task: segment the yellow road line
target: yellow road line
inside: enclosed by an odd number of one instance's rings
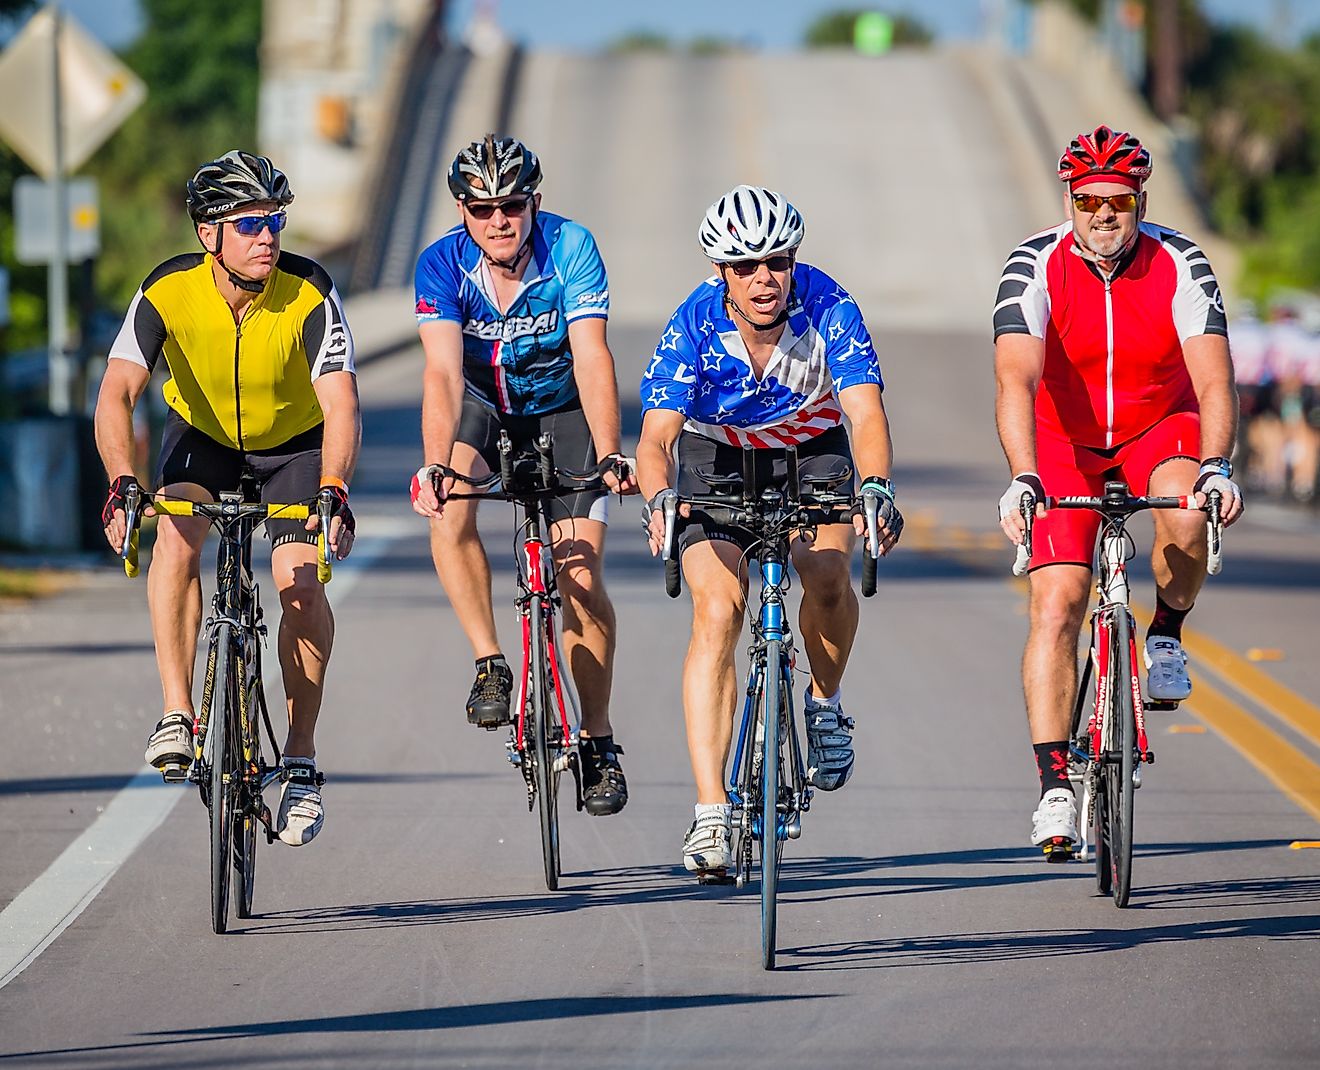
[[[1198,687],[1185,705],[1230,743],[1291,799],[1320,822],[1320,767],[1290,743],[1256,718],[1217,691],[1203,685]]]
[[[1273,678],[1223,644],[1193,629],[1183,628],[1183,643],[1185,650],[1195,658],[1198,668],[1204,668],[1257,703],[1320,747],[1320,708],[1310,702]],[[1150,617],[1147,612],[1133,610],[1142,628],[1148,626]]]

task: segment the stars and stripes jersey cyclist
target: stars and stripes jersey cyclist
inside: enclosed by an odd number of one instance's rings
[[[796,260],[805,229],[801,215],[785,197],[768,189],[742,185],[712,203],[699,229],[699,242],[715,273],[681,304],[665,328],[641,383],[642,430],[637,453],[639,486],[648,499],[646,525],[653,554],[666,543],[665,508],[709,492],[709,479],[742,480],[747,450],[768,486],[785,487],[789,447],[794,447],[802,479],[842,477],[845,488],[860,474],[863,492],[881,499],[878,545],[887,553],[902,530],[890,480],[892,451],[877,354],[855,300],[825,272]],[[693,629],[684,671],[683,699],[697,796],[695,819],[683,843],[684,865],[697,874],[723,873],[729,865],[731,807],[723,776],[734,728],[735,660],[747,590],[747,559],[759,551],[755,534],[682,503],[674,550],[693,603]],[[812,672],[804,706],[808,744],[808,783],[822,791],[841,788],[853,772],[852,720],[841,709],[841,682],[859,617],[849,569],[855,524],[820,524],[813,539],[794,539],[789,552],[803,591],[798,626]],[[851,443],[843,417],[852,425]]]
[[[728,445],[764,448],[801,444],[843,423],[839,392],[860,383],[884,388],[876,352],[856,301],[824,271],[804,263],[794,263],[782,334],[762,373],[755,371],[734,317],[738,314],[726,306],[726,285],[718,274],[701,283],[670,318],[641,382],[642,410],[669,409],[683,413],[685,430]]]

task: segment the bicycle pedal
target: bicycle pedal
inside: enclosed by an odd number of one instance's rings
[[[1169,701],[1147,700],[1143,704],[1145,712],[1172,712],[1179,709],[1180,703],[1176,701]]]
[[[1066,837],[1059,836],[1049,839],[1041,845],[1042,851],[1048,862],[1057,864],[1069,861],[1073,857],[1075,850],[1075,844]]]
[[[726,869],[700,871],[697,875],[698,883],[703,886],[717,886],[732,885],[736,883],[736,879],[728,874]]]
[[[172,784],[186,782],[188,778],[188,768],[177,762],[167,762],[155,767],[161,772],[164,782]]]

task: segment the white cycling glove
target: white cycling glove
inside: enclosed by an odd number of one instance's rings
[[[1198,477],[1193,487],[1193,492],[1207,494],[1218,492],[1221,497],[1221,513],[1226,513],[1235,500],[1241,500],[1241,492],[1239,486],[1230,478],[1232,474],[1232,464],[1226,458],[1216,457],[1202,461]]]
[[[999,517],[1001,521],[1011,515],[1020,514],[1021,504],[1024,495],[1030,495],[1037,504],[1043,502],[1047,496],[1039,476],[1033,472],[1017,474],[999,501]]]

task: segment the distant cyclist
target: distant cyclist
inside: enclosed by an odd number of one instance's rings
[[[107,539],[118,550],[125,537],[125,495],[135,485],[132,413],[162,355],[171,374],[163,389],[169,408],[153,487],[168,498],[213,502],[222,491],[237,491],[244,473],[255,478],[263,501],[290,503],[308,500],[327,488],[337,502],[328,542],[340,559],[350,553],[355,526],[347,491],[360,446],[360,421],[351,336],[335,286],[319,264],[279,249],[292,192],[284,174],[264,157],[236,150],[201,167],[187,184],[187,206],[204,251],[176,256],[152,270],[137,293],[112,346],[95,413],[97,444],[111,484],[103,515]],[[277,647],[288,701],[289,730],[283,753],[281,799],[275,827],[286,844],[305,845],[320,832],[325,814],[316,775],[314,734],[334,632],[332,611],[316,575],[317,518],[304,522],[275,519],[268,522],[273,576],[282,607]],[[147,744],[146,759],[153,766],[190,765],[193,757],[193,669],[202,613],[200,558],[209,527],[206,519],[160,516],[151,559],[147,591],[166,710]]]
[[[664,541],[663,506],[667,496],[701,494],[709,489],[692,471],[698,467],[726,475],[741,475],[743,449],[760,450],[783,471],[785,446],[796,445],[802,473],[861,473],[861,491],[879,499],[885,551],[895,544],[903,523],[893,500],[890,436],[877,357],[857,304],[839,284],[815,267],[796,261],[805,228],[800,214],[781,194],[743,184],[711,205],[699,229],[700,246],[716,273],[698,286],[670,318],[640,385],[644,421],[637,456],[641,490],[648,498],[649,540],[654,554]],[[684,669],[683,701],[697,796],[694,819],[683,844],[684,865],[694,873],[719,872],[730,866],[731,811],[724,782],[737,696],[734,657],[743,622],[752,534],[695,513],[681,527],[677,544],[693,607],[692,633]],[[857,628],[859,608],[849,576],[855,526],[845,523],[820,526],[813,542],[795,539],[790,552],[803,589],[797,627],[812,670],[804,701],[810,783],[827,792],[841,787],[853,772],[852,719],[843,713],[841,683]],[[844,423],[845,413],[852,425],[852,447]]]
[[[549,432],[558,464],[581,471],[613,456],[621,466],[604,477],[609,490],[633,494],[636,484],[622,463],[617,383],[606,331],[609,297],[605,268],[591,233],[577,222],[541,210],[539,158],[518,140],[490,135],[458,152],[447,180],[461,222],[422,253],[416,268],[416,314],[425,355],[422,425],[425,463],[411,483],[414,510],[431,519],[431,549],[437,573],[476,656],[476,676],[467,703],[468,721],[491,729],[510,723],[514,677],[499,644],[492,603],[490,566],[476,526],[477,502],[436,497],[432,477],[442,465],[474,477],[498,470],[498,434],[506,430],[517,448]],[[615,643],[615,614],[604,584],[602,562],[607,520],[607,494],[603,491],[577,494],[551,504],[552,540],[563,603],[565,661],[571,668],[582,705],[580,739],[585,807],[593,815],[615,814],[627,803],[627,787],[609,717]]]
[[[998,432],[1013,478],[998,507],[1003,529],[1015,544],[1023,540],[1022,499],[1037,510],[1030,578],[1030,625],[1022,667],[1028,717],[1041,783],[1041,800],[1033,816],[1033,844],[1078,841],[1076,800],[1067,777],[1068,733],[1077,684],[1077,643],[1088,600],[1098,515],[1084,510],[1043,513],[1044,496],[1099,495],[1106,479],[1123,478],[1137,495],[1222,494],[1222,517],[1230,524],[1243,512],[1230,461],[1237,427],[1237,405],[1222,296],[1206,255],[1177,231],[1144,221],[1151,156],[1136,137],[1102,126],[1073,138],[1060,159],[1057,176],[1068,185],[1065,223],[1028,238],[1009,256],[1001,280],[994,316]],[[1205,578],[1205,525],[1196,513],[1156,511],[1152,563],[1157,591],[1155,612],[1145,642],[1148,699],[1177,702],[1191,694],[1180,630]]]

